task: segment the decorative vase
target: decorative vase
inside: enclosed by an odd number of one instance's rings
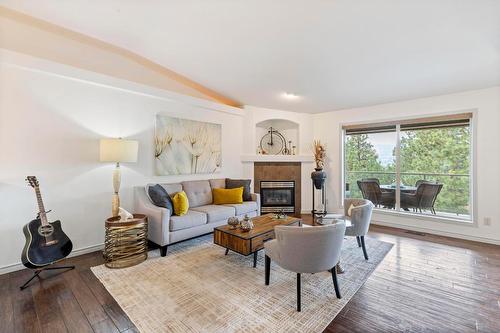
[[[236,229],[240,223],[240,222],[237,217],[229,217],[227,223],[231,228],[232,229]]]
[[[243,219],[240,224],[240,229],[241,227],[242,231],[247,232],[253,229],[254,226],[253,223],[246,213]]]
[[[315,171],[311,173],[311,178],[313,182],[315,188],[319,190],[320,189],[321,189],[327,177],[326,175],[326,171],[325,173],[322,168],[315,168]]]

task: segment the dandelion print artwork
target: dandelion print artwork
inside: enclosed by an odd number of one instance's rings
[[[221,125],[177,118],[161,115],[156,115],[155,141],[155,161],[156,175],[197,174],[219,172],[221,167]]]

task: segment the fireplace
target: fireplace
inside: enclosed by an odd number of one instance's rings
[[[261,209],[261,213],[270,213],[282,211],[286,213],[295,213],[295,181],[260,181]]]

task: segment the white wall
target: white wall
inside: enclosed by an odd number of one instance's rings
[[[256,125],[264,121],[274,119],[283,119],[291,121],[298,124],[298,134],[297,155],[312,155],[311,144],[314,138],[313,133],[313,115],[304,113],[300,113],[280,110],[262,108],[250,106],[245,106],[243,141],[243,153],[248,154],[256,154],[256,149],[260,138],[257,138],[257,134]],[[301,203],[303,213],[310,212],[312,207],[311,186],[310,174],[314,168],[313,162],[302,162],[301,173],[302,184]],[[243,164],[243,173],[245,177],[253,180],[254,168],[253,162],[249,162]]]
[[[25,184],[24,179],[27,175],[35,175],[39,177],[46,208],[54,211],[48,215],[50,220],[60,219],[64,230],[74,242],[75,254],[102,245],[104,237],[104,219],[110,216],[112,187],[111,180],[113,165],[98,162],[99,139],[106,137],[120,137],[139,140],[139,158],[137,164],[122,164],[122,188],[120,193],[123,207],[132,210],[132,187],[150,182],[172,182],[184,180],[242,176],[242,165],[240,160],[243,128],[243,110],[164,91],[27,56],[0,49],[0,213],[0,272],[15,268],[20,261],[21,250],[24,244],[22,226],[35,217],[37,209],[33,191]],[[153,166],[153,135],[155,116],[159,112],[179,117],[222,124],[222,171],[218,174],[182,176],[155,177]]]
[[[263,108],[251,106],[245,106],[244,127],[244,137],[243,139],[244,149],[243,153],[250,154],[255,154],[258,143],[260,139],[256,137],[256,124],[267,120],[278,119],[283,119],[291,121],[298,124],[298,135],[297,154],[310,154],[311,152],[310,146],[313,139],[313,116],[310,114]]]
[[[434,233],[500,244],[500,207],[498,199],[498,192],[500,188],[500,114],[500,87],[419,99],[367,107],[316,114],[314,118],[314,130],[327,144],[329,157],[327,167],[329,187],[329,206],[341,207],[341,126],[346,123],[367,122],[374,122],[412,117],[419,117],[427,115],[474,110],[475,156],[476,191],[475,224],[451,223],[383,214],[375,214],[373,220],[377,223],[424,231],[430,231]],[[485,217],[491,217],[491,226],[486,226],[483,222]]]

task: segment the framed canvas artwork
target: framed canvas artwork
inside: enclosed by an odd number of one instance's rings
[[[221,124],[217,124],[177,118],[159,114],[160,115],[156,115],[155,136],[155,169],[156,175],[198,174],[207,173],[215,173],[220,171],[221,165]]]

